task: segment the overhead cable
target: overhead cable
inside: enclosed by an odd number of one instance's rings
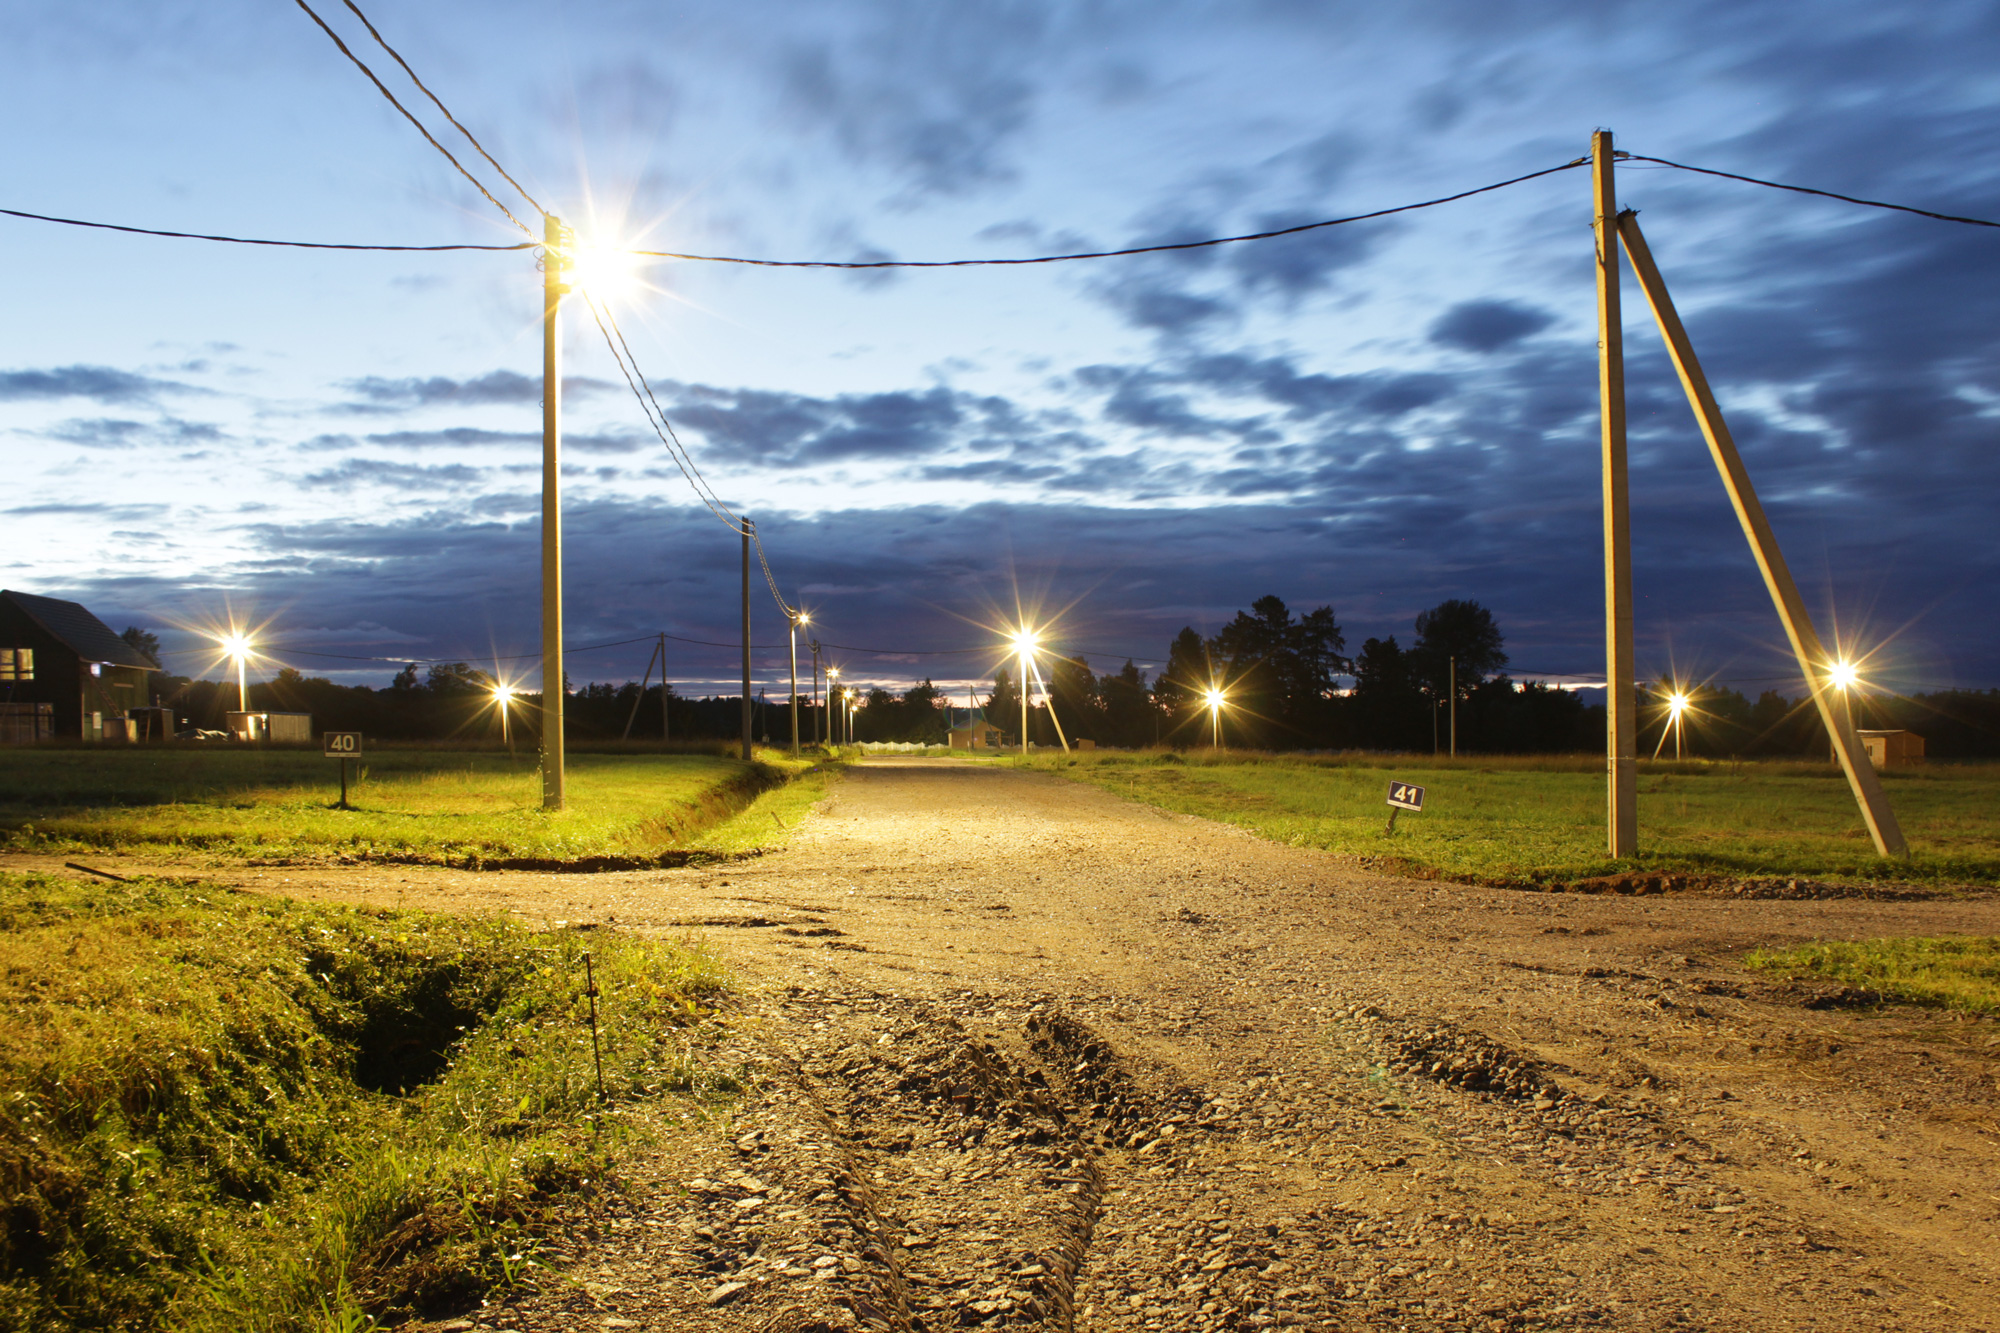
[[[652,398],[649,384],[642,394],[640,386],[644,379],[635,362],[629,366],[619,346],[606,322],[610,311],[602,309],[586,291],[584,298],[615,362],[619,367],[649,424],[663,442],[685,478],[708,509],[733,532],[741,536],[752,535],[749,527],[705,490],[705,483],[697,481],[699,474],[662,412],[656,417],[657,400]]]
[[[4,208],[0,208],[0,214],[26,219],[87,228],[158,237],[188,239],[256,246],[346,251],[412,252],[475,251],[509,252],[538,248],[538,243],[409,245],[336,243],[250,238],[227,235],[181,232],[91,221]]]
[[[1267,240],[1424,209],[1494,191],[1589,164],[1590,159],[1585,157],[1499,182],[1424,201],[1358,214],[1264,231],[1191,241],[1154,244],[1108,250],[1051,254],[1031,257],[909,261],[898,260],[858,261],[777,260],[635,249],[628,253],[650,257],[762,267],[853,270],[951,268],[1032,265],[1201,249],[1245,242]]]
[[[368,18],[352,0],[342,0],[346,7],[362,22],[379,46],[393,58],[418,88],[473,147],[522,197],[538,214],[546,216],[548,211],[515,180],[427,86],[397,51],[390,46]]]
[[[1661,158],[1621,152],[1616,153],[1618,160],[1644,161],[1679,170],[1739,181],[1779,190],[1828,198],[1857,205],[1913,214],[1937,220],[2000,229],[2000,221],[1944,213],[1901,204],[1869,199],[1813,188],[1772,181],[1735,173],[1689,165]]]
[[[497,208],[518,228],[532,239],[536,233],[513,214],[446,148],[429,131],[390,91],[367,65],[356,56],[334,30],[303,0],[294,1],[319,26],[349,60],[364,73],[387,100],[490,202]]]

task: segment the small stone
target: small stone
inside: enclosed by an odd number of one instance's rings
[[[750,1283],[742,1281],[725,1282],[713,1290],[705,1300],[708,1307],[719,1307],[727,1304],[749,1288]]]

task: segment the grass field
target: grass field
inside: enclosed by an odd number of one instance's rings
[[[1604,854],[1604,762],[1595,756],[1387,761],[1380,755],[1297,757],[1197,752],[1082,753],[1070,760],[1037,756],[1027,762],[1163,808],[1238,824],[1278,841],[1359,855],[1395,857],[1441,875],[1491,881],[1564,881],[1631,870],[1743,876],[1802,876],[2000,885],[2000,765],[1937,765],[1885,774],[1885,784],[1913,852],[1906,862],[1876,858],[1845,780],[1827,764],[1698,762],[1641,764],[1639,784],[1640,857],[1617,863]],[[1400,815],[1393,837],[1385,837],[1387,787],[1392,778],[1426,787],[1425,811]]]
[[[2000,937],[1906,937],[1861,941],[1815,942],[1787,949],[1753,951],[1745,961],[1751,968],[1799,979],[1829,980],[1899,1000],[1941,1006],[1981,1015],[2000,1015]]]
[[[0,1237],[0,1331],[95,1329],[352,1333],[420,1315],[456,1313],[528,1272],[552,1204],[599,1188],[624,1147],[659,1115],[705,1117],[734,1095],[740,1073],[705,1065],[705,1031],[727,979],[708,953],[603,933],[535,933],[502,921],[304,904],[179,882],[86,883],[0,872],[0,1173],[8,1206]],[[588,946],[599,988],[606,1102],[598,1100],[582,960]]]
[[[352,858],[428,862],[573,862],[601,858],[638,864],[672,850],[695,848],[753,802],[813,766],[776,750],[762,751],[751,765],[713,753],[570,755],[566,810],[552,814],[541,809],[540,777],[532,757],[457,750],[391,749],[368,754],[349,793],[353,810],[337,810],[339,761],[300,751],[185,747],[168,749],[58,749],[12,751],[0,769],[0,845],[19,850],[74,852],[109,850],[179,858],[247,859],[276,863]],[[755,846],[747,830],[734,842]]]

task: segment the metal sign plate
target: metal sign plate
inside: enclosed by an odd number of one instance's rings
[[[1420,786],[1392,780],[1389,785],[1386,804],[1393,807],[1415,811],[1422,811],[1425,789]]]
[[[344,732],[328,731],[323,733],[323,752],[325,756],[348,758],[360,755],[363,751],[363,734],[358,732]]]

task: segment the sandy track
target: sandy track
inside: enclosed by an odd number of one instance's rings
[[[557,1249],[571,1279],[455,1326],[798,1329],[874,1327],[1507,1329],[1512,1327],[1984,1329],[2000,1326],[2000,1118],[1995,1115],[2000,1026],[1909,1010],[1807,1009],[1805,994],[1751,983],[1733,961],[1750,945],[1814,937],[2000,931],[2000,902],[1743,901],[1534,895],[1389,879],[1042,775],[915,759],[856,768],[785,851],[725,867],[593,876],[374,869],[203,872],[247,887],[429,907],[480,908],[713,938],[751,983],[736,1050],[762,1077],[726,1136],[687,1135],[638,1166],[635,1190]]]

